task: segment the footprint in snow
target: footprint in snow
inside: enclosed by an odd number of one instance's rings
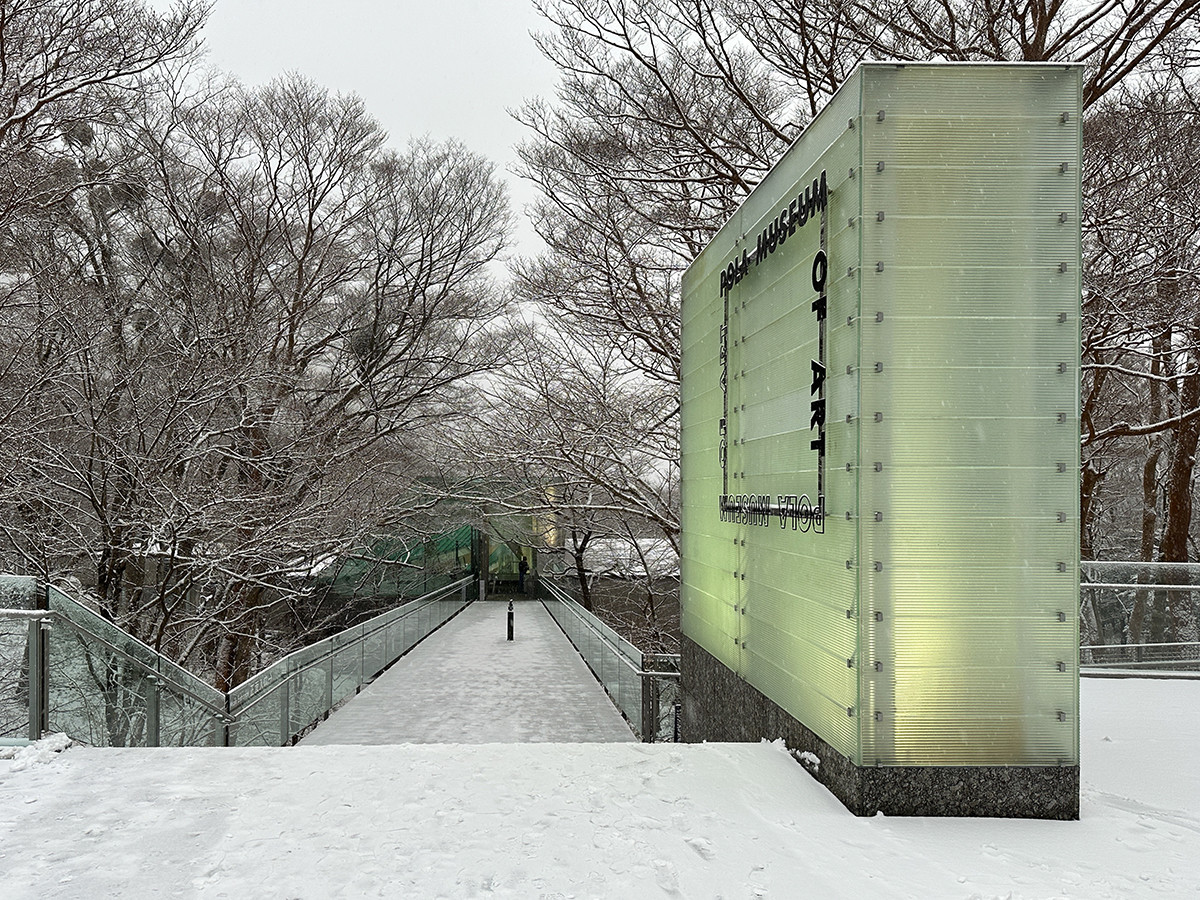
[[[687,845],[705,860],[711,860],[715,858],[716,853],[709,840],[699,837],[685,838]]]
[[[675,866],[667,860],[657,859],[653,861],[656,881],[661,889],[669,893],[677,893],[679,889],[678,873]]]

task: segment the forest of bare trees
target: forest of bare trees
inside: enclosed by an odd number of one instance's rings
[[[250,655],[279,651],[279,640],[300,641],[321,623],[305,621],[299,604],[313,572],[379,533],[399,533],[429,499],[419,486],[427,431],[460,405],[466,380],[503,362],[507,338],[496,322],[503,303],[487,269],[504,246],[510,223],[505,190],[487,161],[456,144],[417,140],[396,151],[358,98],[336,95],[294,74],[253,90],[195,66],[196,34],[207,10],[193,2],[160,19],[132,0],[65,0],[31,3],[5,1],[0,26],[0,157],[0,304],[3,368],[0,372],[0,531],[4,568],[78,582],[104,614],[157,649],[209,673],[223,690],[245,676]],[[287,637],[268,631],[283,620]]]
[[[559,539],[565,568],[586,585],[587,552],[618,541],[635,556],[679,554],[679,282],[682,271],[861,60],[1080,60],[1085,66],[1082,556],[1183,562],[1197,558],[1193,497],[1200,429],[1200,56],[1200,0],[1002,4],[970,0],[860,3],[802,0],[541,0],[540,48],[561,75],[553,99],[531,99],[514,114],[528,127],[518,173],[541,193],[529,214],[545,248],[513,263],[506,285],[499,264],[512,225],[504,185],[489,162],[457,143],[426,139],[392,144],[361,102],[292,74],[254,90],[199,65],[200,34],[210,4],[187,0],[158,15],[137,0],[1,0],[0,38],[0,568],[76,584],[111,620],[227,687],[245,676],[252,655],[283,649],[269,624],[291,616],[293,641],[321,626],[300,611],[313,573],[380,534],[417,535],[437,522],[435,503],[475,521],[506,516],[534,523],[523,540]],[[1130,617],[1128,640],[1178,638],[1180,622],[1144,611]],[[653,620],[665,566],[642,557],[641,609]]]

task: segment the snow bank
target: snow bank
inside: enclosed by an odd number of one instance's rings
[[[636,898],[1085,898],[1095,900],[1200,896],[1200,769],[1193,761],[1200,735],[1200,683],[1084,680],[1082,821],[854,818],[778,744],[532,744],[306,747],[276,749],[102,750],[76,747],[47,764],[16,771],[13,761],[0,761],[0,875],[7,900],[41,897],[195,897]]]
[[[45,764],[55,759],[58,754],[72,746],[72,741],[67,735],[59,733],[46,736],[40,740],[24,746],[16,747],[0,747],[0,760],[11,760],[10,772],[21,771],[31,766]]]

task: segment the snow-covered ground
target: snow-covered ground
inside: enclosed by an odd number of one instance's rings
[[[1200,681],[1084,679],[1082,821],[1075,822],[874,818],[853,818],[782,749],[774,745],[502,744],[479,745],[307,746],[284,749],[97,750],[73,748],[57,754],[50,745],[7,752],[0,764],[0,893],[4,898],[200,896],[206,897],[603,898],[1105,898],[1200,897]]]

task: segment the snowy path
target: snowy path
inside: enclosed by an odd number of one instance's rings
[[[306,737],[303,745],[438,743],[618,742],[634,740],[634,735],[576,651],[539,601],[518,600],[515,605],[515,641],[506,641],[507,601],[475,602],[402,659]]]
[[[1198,681],[1084,680],[1082,693],[1082,821],[1070,821],[853,817],[780,748],[770,745],[523,744],[128,750],[27,748],[0,762],[0,895],[6,900],[178,897],[219,898],[525,898],[853,900],[993,900],[1139,900],[1200,897],[1200,685]]]

